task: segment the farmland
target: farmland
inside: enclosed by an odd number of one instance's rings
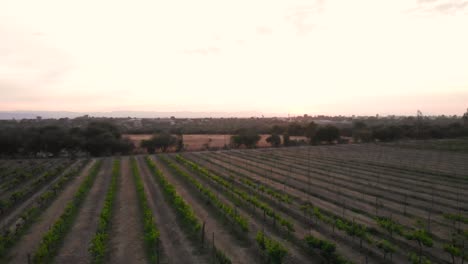
[[[188,134],[190,135],[183,134],[183,140],[185,149],[189,151],[197,151],[211,149],[222,149],[225,145],[229,145],[231,140],[232,134]],[[136,146],[140,146],[142,140],[148,140],[153,136],[150,134],[124,134],[123,137],[130,139],[134,144]],[[265,140],[271,135],[262,134],[256,146],[261,148],[270,146],[272,145]],[[307,138],[304,136],[291,136],[290,139],[301,141],[299,140],[307,141]]]
[[[462,152],[450,152],[437,149],[422,149],[393,145],[364,144],[248,149],[74,159],[0,160],[0,210],[0,263],[192,263],[461,263],[462,258],[467,257],[468,231],[468,155]]]

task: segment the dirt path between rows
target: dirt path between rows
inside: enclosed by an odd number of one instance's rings
[[[121,173],[119,181],[117,197],[116,203],[114,208],[115,212],[112,222],[112,227],[110,232],[109,251],[109,263],[118,264],[122,264],[133,263],[131,264],[147,263],[144,244],[143,221],[140,210],[138,206],[138,199],[134,181],[130,167],[130,162],[128,157],[122,158]]]
[[[71,200],[81,184],[89,173],[90,168],[94,165],[95,161],[93,160],[87,164],[87,165],[77,177],[67,184],[65,188],[46,210],[43,213],[37,221],[33,224],[25,235],[23,235],[19,242],[11,250],[8,259],[8,263],[27,263],[27,254],[33,254],[37,248],[44,234],[55,221],[59,218],[67,204]]]
[[[152,157],[156,165],[176,188],[178,193],[191,205],[195,213],[200,220],[205,222],[207,236],[210,240],[214,231],[215,237],[215,245],[228,256],[233,263],[256,263],[258,262],[250,248],[243,247],[234,241],[236,238],[229,232],[230,228],[217,221],[215,216],[207,210],[206,206],[202,206],[202,202],[196,200],[198,200],[185,186],[178,177],[175,177],[171,171],[159,159]]]
[[[194,248],[188,240],[187,236],[183,232],[178,224],[174,209],[169,206],[163,195],[161,187],[156,182],[144,161],[142,155],[137,159],[140,173],[145,187],[145,191],[149,201],[149,205],[154,214],[156,223],[160,232],[162,255],[160,263],[182,264],[191,263],[207,263],[203,256],[197,255]]]
[[[105,197],[111,178],[112,163],[110,158],[106,158],[103,162],[102,168],[97,176],[94,183],[86,197],[83,204],[80,209],[72,227],[70,231],[65,238],[62,246],[54,260],[55,263],[90,263],[90,256],[88,250],[91,240],[97,229],[99,215],[103,206]]]
[[[297,185],[290,182],[292,185],[287,187],[286,192],[293,196],[300,197],[301,199],[310,201],[313,204],[329,212],[333,212],[339,215],[342,211],[339,205],[332,203],[333,199],[328,200],[323,198],[325,194],[320,197],[316,197],[311,194],[320,192],[319,190],[315,190],[310,193],[305,189],[304,185]],[[279,190],[283,189],[283,185],[278,182],[270,180],[271,175],[267,173],[268,176],[263,176],[259,174],[250,172],[245,170],[239,166],[234,165],[230,168],[235,168],[235,170],[241,172],[246,175],[251,179],[258,181],[267,186],[273,187]],[[372,219],[365,215],[356,213],[351,210],[346,210],[346,218],[351,219],[355,219],[371,228],[378,228],[377,224]],[[407,245],[407,240],[401,237],[394,237],[398,242]],[[192,154],[188,155],[189,159],[197,156],[192,156]],[[227,165],[230,163],[225,162],[221,162],[221,164]],[[393,255],[394,259],[398,259],[398,255]],[[333,197],[333,193],[327,196],[329,197]],[[207,168],[212,169],[211,166],[206,166]],[[199,160],[196,157],[195,160]],[[403,258],[405,257],[399,256]]]
[[[312,227],[303,220],[302,216],[302,212],[298,210],[299,206],[298,201],[294,201],[290,204],[283,206],[274,201],[269,198],[264,199],[262,196],[268,197],[265,195],[260,195],[256,197],[270,205],[270,207],[280,212],[290,220],[294,224],[296,236],[302,239],[306,234],[311,234],[318,238],[333,241],[337,244],[338,252],[351,260],[361,263],[365,262],[365,254],[363,250],[359,248],[359,240],[356,241],[340,232],[333,233],[329,226],[313,224]],[[214,166],[198,156],[186,155],[186,157],[190,157],[190,160],[206,168],[215,174],[227,180],[225,169],[217,164]],[[368,259],[371,263],[379,261],[375,258],[380,258],[380,252],[376,249],[364,245],[364,249],[367,250],[372,251],[374,255],[369,255]],[[236,181],[236,187],[248,193],[251,190],[241,183],[238,178]],[[394,255],[392,259],[397,260],[398,256]],[[249,176],[241,176],[245,178]],[[401,259],[406,260],[406,257]],[[295,217],[296,214],[300,215]]]

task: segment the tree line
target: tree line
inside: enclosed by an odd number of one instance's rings
[[[57,156],[64,152],[68,155],[76,155],[80,153],[89,154],[95,156],[110,155],[119,153],[124,154],[130,153],[134,147],[131,141],[122,137],[118,127],[108,122],[92,122],[84,127],[78,127],[68,128],[61,126],[50,125],[41,127],[6,127],[0,129],[0,156],[6,156],[13,157],[17,156],[26,157],[33,157],[38,155],[38,153],[44,153],[48,156]]]

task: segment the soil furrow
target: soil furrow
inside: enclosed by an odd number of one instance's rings
[[[8,259],[8,263],[27,263],[28,259],[28,254],[32,255],[37,248],[43,236],[61,215],[69,201],[71,201],[79,187],[89,173],[90,168],[94,165],[95,161],[94,160],[89,163],[77,177],[67,184],[65,188],[51,204],[42,214],[35,224],[34,223],[16,245],[16,246],[11,249]]]
[[[146,194],[149,200],[149,205],[153,212],[157,226],[160,232],[161,250],[162,252],[161,263],[181,264],[190,263],[205,263],[203,256],[198,255],[195,248],[188,240],[188,238],[179,225],[177,219],[174,209],[170,207],[164,196],[161,188],[152,175],[147,166],[144,162],[143,157],[138,157],[137,160],[140,173],[145,186]]]
[[[143,225],[137,201],[138,199],[128,157],[122,158],[121,173],[115,207],[114,216],[112,222],[112,227],[110,232],[109,251],[109,263],[124,264],[130,263],[134,264],[143,263],[147,263],[145,252],[143,232],[142,225]]]
[[[103,166],[98,175],[90,191],[87,195],[70,231],[65,238],[62,246],[54,260],[55,263],[66,263],[70,262],[81,263],[90,263],[90,255],[88,251],[91,240],[97,229],[99,219],[99,215],[104,203],[104,199],[111,179],[111,158],[106,158],[103,163]]]

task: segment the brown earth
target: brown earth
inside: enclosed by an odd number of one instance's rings
[[[222,149],[226,143],[228,146],[232,135],[228,134],[223,135],[215,134],[195,134],[193,135],[183,135],[183,139],[185,147],[187,151],[196,151],[210,149]],[[134,144],[137,149],[136,152],[145,152],[141,149],[139,147],[142,140],[146,140],[151,138],[152,134],[126,134],[122,136],[129,138]],[[271,145],[266,142],[266,138],[270,136],[270,135],[263,134],[256,147],[270,147]],[[293,140],[306,140],[306,137],[296,136],[289,137]]]
[[[180,164],[177,164],[178,167],[190,175],[198,179],[204,186],[212,191],[223,203],[236,208],[239,213],[248,219],[249,223],[249,231],[248,236],[251,246],[249,250],[250,254],[253,255],[254,260],[250,260],[256,263],[260,261],[259,256],[260,252],[255,248],[257,247],[255,239],[257,232],[264,229],[267,235],[273,239],[280,242],[288,248],[288,255],[284,261],[284,263],[318,263],[317,256],[313,257],[306,254],[297,248],[294,244],[280,236],[278,231],[273,228],[272,223],[269,218],[266,219],[268,224],[264,225],[263,222],[263,216],[258,209],[252,211],[250,205],[247,206],[249,210],[241,206],[235,206],[228,197],[228,192],[216,184],[198,175]],[[251,262],[244,262],[244,260],[238,260],[235,256],[232,259],[235,263],[253,263]],[[300,232],[305,233],[305,231],[298,228]],[[162,166],[166,168],[166,165]]]
[[[40,217],[21,238],[19,242],[12,248],[8,257],[8,263],[27,263],[27,258],[28,254],[33,255],[44,235],[60,216],[63,212],[68,202],[72,200],[76,192],[83,181],[89,173],[90,168],[94,165],[95,161],[94,160],[88,164],[79,175],[79,176],[72,180],[52,203],[42,214]]]
[[[13,208],[13,210],[3,217],[0,217],[1,221],[0,226],[4,227],[12,225],[21,215],[26,208],[34,206],[34,203],[36,203],[38,198],[39,197],[58,181],[62,178],[62,176],[69,172],[73,167],[78,166],[83,161],[77,161],[69,166],[70,167],[65,168],[63,172],[59,174],[53,179],[45,185],[41,187],[30,197]]]
[[[94,236],[97,229],[99,219],[99,215],[103,206],[106,193],[110,184],[111,177],[112,163],[110,158],[106,158],[103,162],[102,168],[98,174],[78,213],[78,214],[70,231],[66,236],[63,242],[63,246],[59,250],[57,255],[54,260],[55,263],[90,263],[90,255],[88,249],[89,249],[91,240]]]
[[[132,263],[147,263],[144,243],[143,230],[143,220],[141,216],[141,211],[138,205],[138,198],[130,166],[129,157],[124,157],[121,163],[121,175],[118,184],[118,190],[114,210],[114,215],[110,232],[109,249],[109,263],[123,264]]]
[[[171,184],[175,186],[178,193],[193,209],[195,214],[201,221],[205,223],[207,238],[211,238],[211,236],[214,232],[216,247],[222,251],[235,263],[256,263],[257,259],[254,258],[250,248],[242,247],[241,246],[230,233],[229,228],[217,220],[213,213],[208,210],[204,201],[201,201],[194,196],[186,187],[160,160],[153,157],[153,160],[158,168],[159,168]]]
[[[288,172],[287,167],[283,167],[284,173],[289,173],[290,177],[285,179],[290,184],[295,188],[288,188],[287,192],[299,197],[303,197],[309,200],[315,205],[332,212],[341,212],[342,210],[341,205],[330,203],[334,198],[339,203],[342,199],[339,193],[348,193],[347,189],[340,189],[338,193],[332,185],[328,186],[324,186],[324,188],[314,188],[311,183],[311,196],[300,190],[302,188],[307,188],[307,184],[302,181],[296,183],[298,177],[301,178],[301,176],[297,175],[298,170],[294,170],[292,173]],[[275,179],[281,182],[281,181],[285,180],[284,176],[280,176],[276,173],[280,167],[285,165],[278,166],[278,161],[275,162],[275,173],[271,174],[270,171],[271,167],[266,167],[262,170],[258,170],[262,167],[266,166],[264,161],[255,164],[252,161],[257,159],[249,155],[242,155],[242,158],[250,160],[248,163],[240,162],[239,157],[232,157],[228,159],[224,154],[220,155],[212,156],[213,153],[207,153],[214,158],[218,159],[223,155],[226,164],[232,163],[237,170],[240,170],[245,167],[258,171],[258,174],[253,174],[249,172],[245,171],[243,172],[255,179],[282,190],[282,184],[270,180]],[[367,216],[353,212],[352,207],[361,209],[366,208],[367,212],[372,213],[374,211],[372,201],[365,203],[347,199],[346,204],[347,210],[345,212],[348,218],[349,219],[354,218],[360,222],[363,222],[370,227],[376,227],[375,222]],[[400,223],[411,226],[413,222],[405,216],[393,214],[393,218],[399,219]],[[316,193],[321,196],[330,198],[330,201],[326,201],[319,197],[315,197]],[[369,187],[363,186],[362,191],[363,195]],[[436,254],[441,258],[445,259],[444,254]],[[401,243],[408,243],[402,238]],[[314,181],[313,184],[319,183],[322,181]],[[361,195],[356,194],[356,197],[361,197]],[[381,208],[378,213],[381,214],[382,210]],[[437,244],[438,248],[440,246],[438,242]],[[258,153],[255,157],[259,157]]]
[[[336,241],[334,242],[338,244],[339,253],[351,259],[358,260],[361,262],[364,261],[364,255],[357,244],[353,247],[349,237],[341,235],[337,232],[331,235],[331,230],[326,229],[324,225],[315,225],[311,226],[309,222],[308,223],[299,220],[302,219],[302,212],[293,209],[297,208],[292,204],[286,205],[287,209],[286,211],[284,206],[278,206],[278,203],[270,200],[264,200],[270,207],[275,209],[293,224],[295,229],[294,235],[299,239],[303,239],[306,235],[311,234],[318,238]],[[214,172],[219,176],[226,177],[226,170],[220,167],[216,167],[194,155],[187,155],[187,158],[206,168]],[[240,187],[243,184],[237,184],[237,187],[249,193],[251,191]],[[369,256],[369,261],[377,261],[377,258]],[[289,213],[290,211],[300,216],[295,218]],[[261,195],[256,196],[259,200],[263,200]],[[288,249],[294,248],[296,246],[290,245]],[[377,250],[373,250],[375,255]],[[363,248],[366,248],[365,244]]]
[[[160,232],[161,248],[162,254],[161,263],[181,264],[190,263],[207,263],[203,256],[198,255],[195,248],[191,244],[178,223],[174,209],[170,207],[164,196],[160,185],[158,184],[149,170],[142,157],[138,157],[138,167],[145,187],[145,191],[148,198],[149,205],[153,212],[157,226]]]

